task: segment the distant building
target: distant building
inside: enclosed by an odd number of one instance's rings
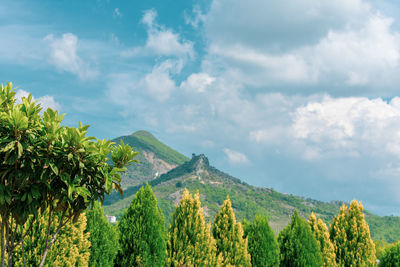
[[[116,223],[116,217],[115,216],[105,215],[109,223]]]

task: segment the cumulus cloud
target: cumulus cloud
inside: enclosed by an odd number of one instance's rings
[[[181,88],[190,92],[204,93],[211,85],[215,80],[215,78],[206,73],[194,73],[189,76],[186,80],[181,83],[180,88]]]
[[[209,39],[208,55],[205,60],[215,69],[222,68],[228,73],[233,73],[232,78],[247,85],[263,88],[284,83],[296,86],[300,84],[312,85],[331,84],[344,87],[365,86],[380,88],[385,85],[393,86],[397,84],[400,71],[399,63],[400,57],[400,33],[392,29],[393,19],[384,15],[363,0],[339,1],[307,1],[303,0],[293,1],[282,1],[273,4],[256,0],[246,2],[238,1],[214,0],[209,11],[204,18],[206,34]],[[224,15],[227,11],[225,5],[230,5],[229,16]]]
[[[225,147],[224,152],[228,158],[228,159],[231,164],[244,164],[249,163],[249,162],[248,158],[244,154],[237,151],[226,148]]]
[[[50,108],[54,110],[59,110],[61,109],[61,105],[56,101],[55,100],[53,96],[46,95],[41,97],[40,96],[37,100],[39,104],[40,102],[42,109],[43,110],[47,110],[45,109]],[[27,97],[28,97],[29,93],[29,92],[20,89],[16,91],[16,95],[15,96],[17,100],[17,103],[22,103],[22,98]],[[33,98],[32,96],[33,100],[35,100],[34,96]]]
[[[96,70],[92,69],[92,67],[79,56],[77,52],[78,48],[78,37],[71,33],[65,33],[59,38],[58,38],[51,34],[47,35],[44,39],[48,44],[50,48],[50,63],[56,66],[57,70],[69,72],[76,75],[81,79],[91,79],[97,77],[98,73]]]
[[[175,33],[170,29],[165,28],[164,26],[160,25],[155,22],[157,16],[157,12],[153,9],[152,9],[145,12],[142,19],[142,23],[147,26],[147,31],[148,37],[146,43],[143,47],[135,47],[131,49],[123,51],[121,54],[122,57],[130,57],[152,55],[173,56],[181,58],[185,58],[194,59],[194,54],[193,43],[189,41],[182,39],[179,34]]]

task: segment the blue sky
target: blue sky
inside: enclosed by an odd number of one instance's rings
[[[90,133],[99,138],[112,138],[143,129],[151,132],[162,141],[188,156],[193,152],[206,154],[213,165],[253,185],[271,187],[279,191],[327,201],[360,199],[367,209],[381,215],[400,215],[400,30],[399,3],[386,0],[283,0],[279,1],[249,0],[100,1],[2,1],[0,5],[0,70],[2,82],[11,81],[18,87],[18,97],[29,92],[45,106],[56,108],[67,115],[64,123],[75,126],[78,120],[91,125]]]

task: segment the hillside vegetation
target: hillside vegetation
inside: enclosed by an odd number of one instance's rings
[[[192,159],[175,168],[155,179],[149,181],[159,201],[159,206],[163,210],[167,223],[171,222],[172,214],[183,193],[185,187],[194,193],[198,189],[203,204],[206,220],[211,222],[228,194],[232,201],[232,205],[239,220],[247,219],[253,220],[256,214],[263,214],[267,216],[271,226],[276,233],[288,224],[290,217],[297,208],[301,216],[307,217],[313,212],[325,221],[329,223],[338,212],[343,202],[333,201],[329,203],[280,193],[270,188],[262,188],[249,185],[209,165],[208,159],[203,155],[194,155]],[[370,225],[373,239],[385,239],[388,243],[400,239],[400,217],[379,217],[366,211],[366,218]],[[122,197],[117,193],[112,194],[106,199],[104,208],[106,213],[114,215],[119,219],[124,211],[129,205],[141,185],[127,188]]]

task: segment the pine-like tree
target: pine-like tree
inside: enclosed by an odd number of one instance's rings
[[[400,241],[387,247],[383,253],[383,255],[379,265],[381,267],[396,267],[400,266]]]
[[[90,248],[91,244],[89,240],[90,234],[84,230],[86,230],[87,221],[85,213],[82,213],[74,224],[70,220],[60,232],[58,237],[49,251],[45,261],[44,266],[64,266],[68,267],[81,266],[88,266],[90,254]],[[45,248],[45,243],[48,221],[48,210],[35,220],[28,220],[25,227],[29,228],[31,221],[33,224],[28,236],[23,240],[24,254],[22,251],[22,246],[17,247],[14,252],[15,254],[15,266],[24,266],[24,260],[27,266],[38,266]],[[55,216],[53,219],[51,229],[55,228],[59,221],[59,216]]]
[[[187,189],[185,189],[181,200],[173,214],[172,221],[169,228],[169,236],[167,246],[168,261],[167,266],[176,267],[187,266],[219,266],[219,260],[216,255],[216,249],[215,242],[210,233],[210,225],[205,224],[203,209],[201,207],[200,197],[197,191],[193,198]]]
[[[273,231],[269,225],[268,220],[266,216],[256,215],[256,216],[252,224],[245,223],[245,220],[243,223],[245,235],[248,239],[248,252],[250,253],[252,266],[259,267],[279,266],[279,247]]]
[[[338,215],[334,217],[330,230],[330,237],[335,249],[336,261],[339,266],[376,266],[377,262],[375,252],[375,247],[370,235],[369,227],[365,220],[363,212],[363,207],[361,203],[353,199],[348,209],[344,203]]]
[[[323,266],[322,256],[315,238],[310,228],[303,218],[300,218],[296,209],[291,219],[291,223],[280,232],[278,237],[278,241],[280,248],[281,257],[280,262],[280,266],[287,267],[302,267],[306,266],[311,267],[318,267]]]
[[[96,267],[110,267],[114,265],[114,259],[118,251],[118,235],[115,227],[110,224],[106,218],[103,210],[101,206],[100,202],[95,202],[93,208],[93,209],[87,211],[86,215],[87,217],[87,231],[91,234],[89,239],[91,243],[90,254],[89,266]]]
[[[319,246],[320,250],[323,260],[323,267],[333,267],[337,266],[336,261],[336,257],[333,245],[330,239],[328,229],[326,225],[322,219],[317,219],[314,213],[311,214],[307,221],[314,235]]]
[[[166,250],[166,234],[164,217],[157,205],[157,200],[149,184],[144,187],[141,187],[135,196],[130,205],[123,215],[122,219],[118,225],[120,249],[117,256],[116,261],[116,266],[163,266],[165,262]]]
[[[230,202],[229,195],[222,205],[220,211],[216,216],[214,222],[212,232],[214,237],[216,241],[218,256],[221,257],[223,266],[251,266],[251,257],[247,250],[248,243],[247,238],[243,238],[244,233],[240,222],[237,223],[235,217],[234,212]]]

